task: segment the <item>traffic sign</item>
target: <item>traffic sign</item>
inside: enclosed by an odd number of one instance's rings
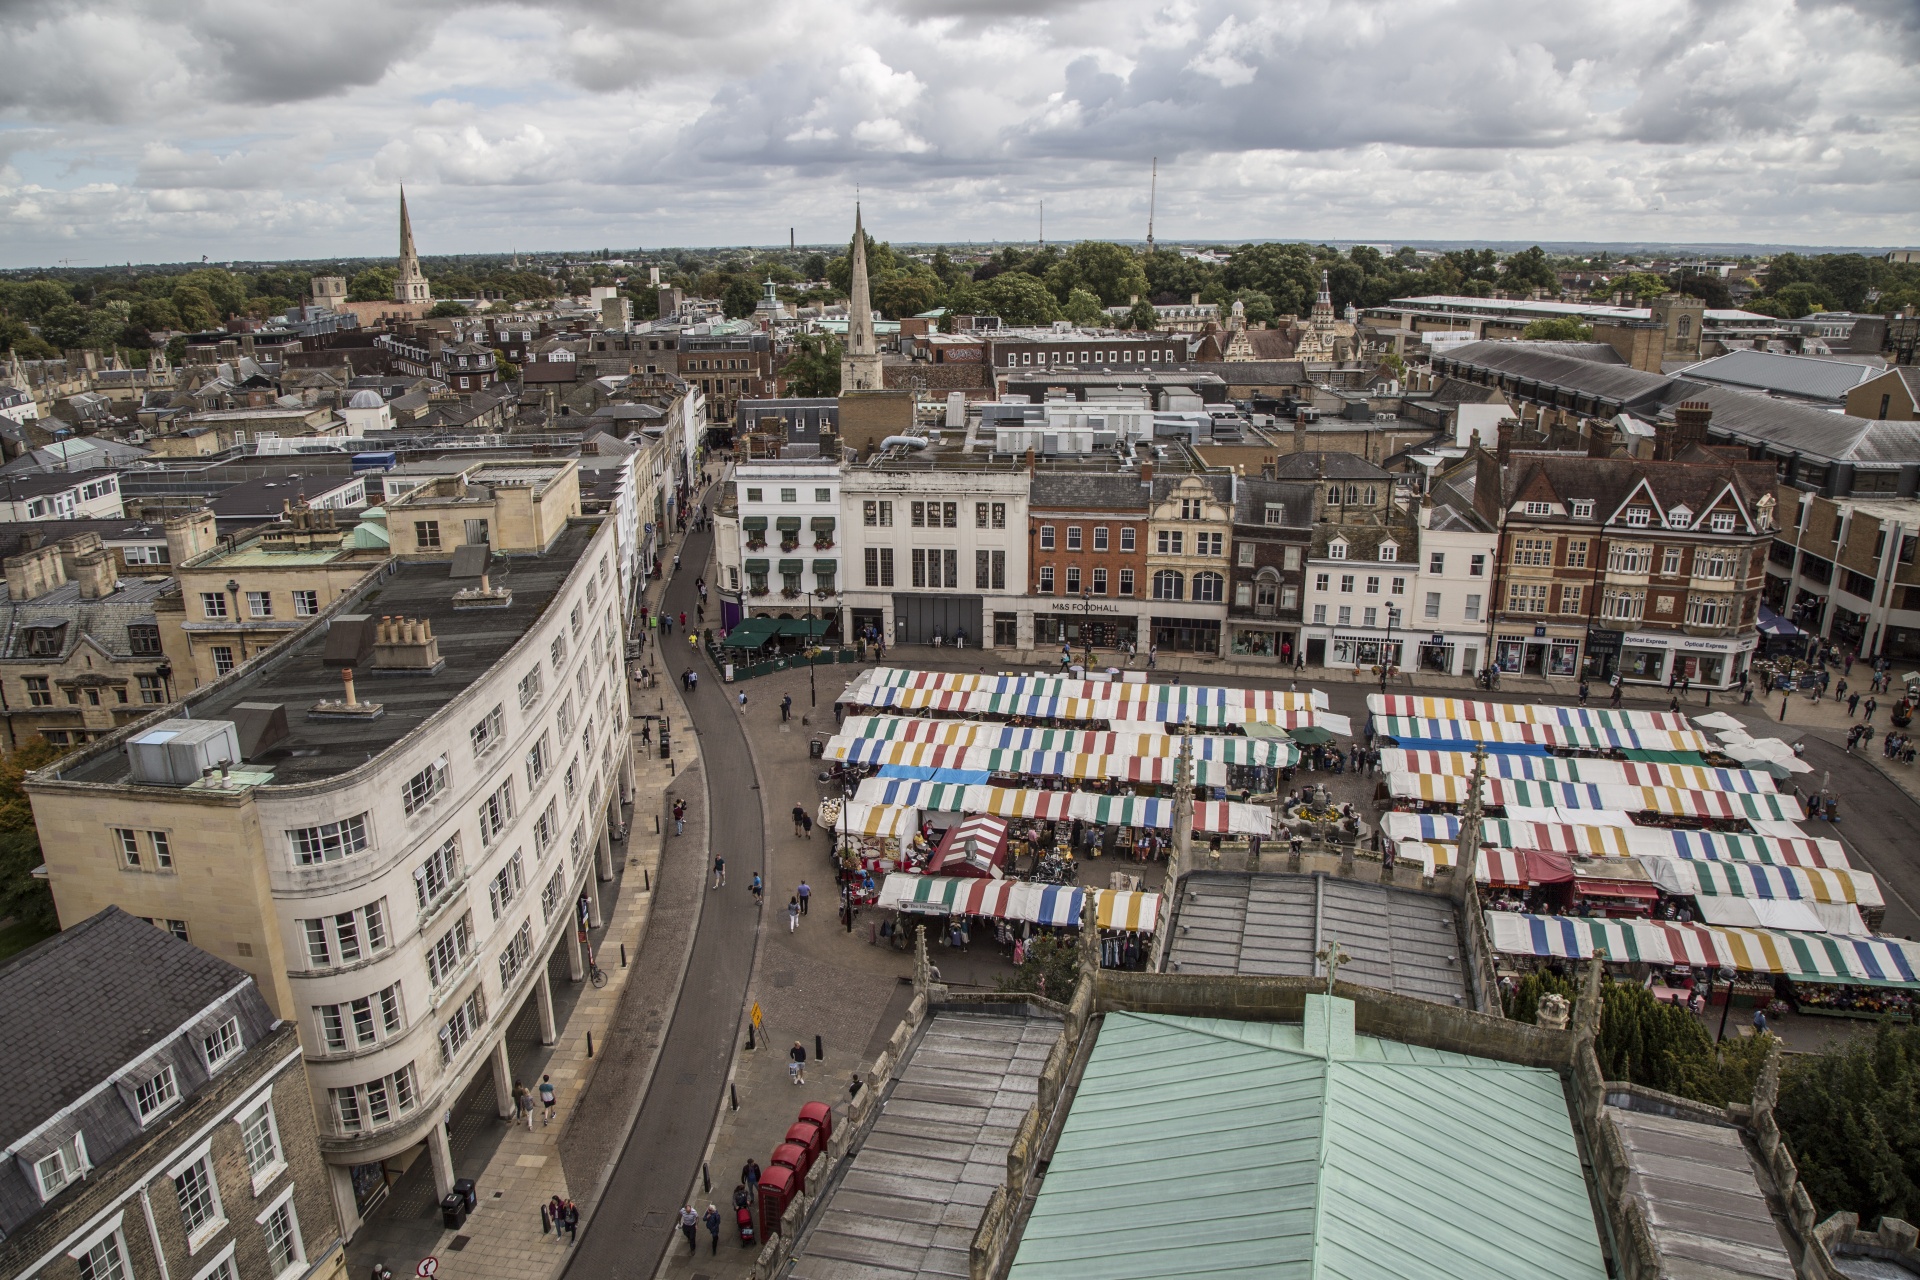
[[[428,1256],[419,1263],[416,1270],[417,1277],[431,1277],[436,1274],[438,1266],[437,1257]]]
[[[761,1027],[762,1023],[762,1012],[759,1004],[756,1002],[751,1006],[750,1018],[752,1025],[757,1029]]]

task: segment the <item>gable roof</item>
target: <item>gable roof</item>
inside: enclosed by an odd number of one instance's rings
[[[1683,377],[1729,386],[1839,403],[1851,389],[1879,374],[1879,369],[1853,362],[1752,350],[1743,348],[1684,367],[1679,373]]]

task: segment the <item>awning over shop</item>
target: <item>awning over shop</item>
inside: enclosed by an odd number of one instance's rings
[[[720,642],[723,648],[745,650],[759,648],[766,644],[774,632],[776,620],[763,617],[754,617],[743,620]]]
[[[764,575],[769,572],[770,564],[769,560],[761,558],[749,558],[744,561],[743,567],[749,575],[758,574]]]
[[[830,576],[837,573],[838,561],[831,558],[817,558],[812,561],[813,571],[817,574],[822,574]]]
[[[778,571],[784,575],[802,573],[804,566],[804,560],[797,558],[784,558],[778,561]]]
[[[817,532],[832,532],[836,526],[836,518],[829,516],[818,516],[810,518],[809,527]]]
[[[784,618],[776,620],[777,635],[807,638],[816,638],[824,634],[832,625],[832,620],[825,618]],[[832,561],[824,562],[831,565]],[[789,562],[783,561],[783,565]]]

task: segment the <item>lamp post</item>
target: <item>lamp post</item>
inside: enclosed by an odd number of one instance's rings
[[[1398,610],[1389,604],[1386,608],[1386,639],[1380,654],[1380,687],[1383,694],[1385,693],[1390,665],[1390,656],[1392,648],[1393,631]]]
[[[815,637],[812,629],[816,602],[824,593],[817,587],[809,593],[808,618],[809,626],[803,655],[807,661],[809,677],[810,708],[817,708],[817,692],[814,669],[814,656],[812,652]]]
[[[1083,640],[1085,647],[1085,666],[1090,672],[1093,664],[1093,648],[1091,636],[1091,597],[1090,590],[1084,588],[1082,592],[1083,608]]]

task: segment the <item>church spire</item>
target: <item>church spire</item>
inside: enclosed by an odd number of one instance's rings
[[[394,289],[394,302],[402,304],[420,304],[424,308],[432,303],[430,286],[419,265],[403,185],[400,190],[399,223],[399,257]]]
[[[851,273],[848,315],[847,342],[842,362],[841,391],[882,390],[883,377],[873,324],[863,222],[858,202],[851,254]]]

